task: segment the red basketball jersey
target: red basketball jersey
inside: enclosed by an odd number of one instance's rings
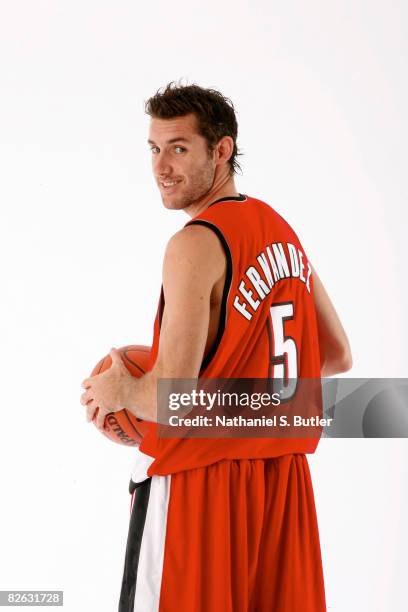
[[[215,343],[203,361],[199,376],[203,378],[301,378],[320,379],[320,357],[311,268],[304,250],[294,230],[270,205],[257,199],[242,194],[236,197],[221,198],[187,223],[204,225],[216,233],[224,249],[227,263],[226,277],[221,307],[219,326]],[[204,466],[223,459],[242,459],[274,457],[292,453],[313,453],[317,446],[319,438],[276,438],[162,438],[157,435],[157,425],[152,423],[140,447],[141,451],[155,458],[148,472],[149,477],[155,474],[163,475]],[[165,299],[162,287],[155,323],[150,365],[152,369],[157,357],[161,322]]]

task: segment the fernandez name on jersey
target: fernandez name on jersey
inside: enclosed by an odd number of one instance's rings
[[[241,279],[239,286],[237,290],[247,301],[240,301],[240,296],[235,295],[233,306],[243,316],[249,321],[258,308],[261,303],[279,280],[289,278],[297,278],[305,284],[308,292],[310,293],[310,286],[309,281],[311,273],[311,268],[309,262],[306,262],[307,270],[307,276],[302,275],[305,268],[303,261],[304,253],[289,242],[285,244],[288,252],[289,257],[286,256],[284,250],[282,241],[266,246],[256,259],[263,274],[263,278],[259,271],[255,266],[255,262],[247,268],[245,275],[258,295],[260,299],[253,299],[253,290],[247,289],[245,280]]]

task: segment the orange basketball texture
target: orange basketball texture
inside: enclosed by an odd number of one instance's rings
[[[141,420],[125,409],[122,410],[108,414],[105,418],[103,434],[111,440],[117,443],[128,446],[136,446],[140,443],[148,426]],[[131,374],[138,378],[147,372],[151,348],[152,347],[140,345],[128,345],[117,349],[121,355],[123,362]],[[101,373],[110,368],[112,361],[109,354],[99,361],[92,371],[90,377],[94,376]],[[95,424],[95,417],[93,421]]]

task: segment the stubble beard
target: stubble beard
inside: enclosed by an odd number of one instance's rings
[[[214,182],[215,171],[210,160],[196,170],[194,174],[188,176],[188,187],[182,187],[182,193],[168,196],[162,195],[162,200],[165,207],[169,209],[178,210],[182,210],[192,205],[198,200],[207,194],[210,190]]]

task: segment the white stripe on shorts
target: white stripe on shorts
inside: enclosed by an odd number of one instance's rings
[[[171,475],[163,476],[154,475],[151,479],[151,485],[146,517],[141,543],[137,574],[134,607],[134,612],[158,612],[162,577],[168,506],[171,480]]]
[[[154,461],[154,458],[140,451],[139,445],[134,449],[133,460],[133,465],[131,475],[131,479],[136,483],[142,482],[148,478],[147,472],[149,468]]]

